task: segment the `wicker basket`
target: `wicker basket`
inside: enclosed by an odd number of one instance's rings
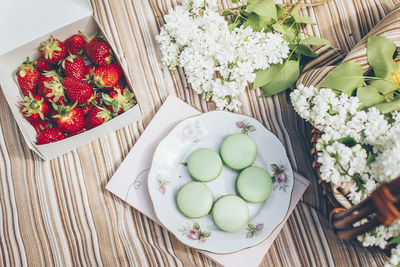
[[[331,226],[340,239],[354,239],[359,235],[370,231],[380,225],[391,225],[396,219],[400,218],[400,177],[387,184],[383,184],[371,194],[368,198],[357,205],[353,206],[350,201],[346,198],[348,191],[349,184],[345,184],[340,187],[334,185],[323,181],[320,177],[319,169],[320,165],[316,160],[318,151],[315,147],[316,143],[320,137],[323,129],[316,127],[312,132],[312,142],[314,146],[311,152],[314,158],[313,167],[318,171],[319,181],[323,189],[323,193],[327,198],[331,208],[330,218]],[[396,9],[387,16],[370,31],[369,35],[377,35],[384,36],[394,41],[398,48],[400,45],[400,5]],[[343,61],[355,61],[363,66],[364,73],[371,71],[367,61],[366,51],[367,35],[347,54]],[[329,66],[308,70],[299,79],[298,84],[303,84],[307,86],[319,84],[327,74],[335,66]],[[357,222],[364,218],[368,217],[372,214],[377,214],[374,219],[357,227],[352,226]]]

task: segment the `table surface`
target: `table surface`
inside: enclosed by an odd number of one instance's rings
[[[213,105],[205,102],[188,87],[182,70],[172,72],[161,65],[159,51],[154,39],[163,23],[163,17],[171,6],[176,4],[176,0],[91,0],[95,15],[116,47],[119,54],[125,57],[131,79],[144,116],[143,120],[126,127],[51,161],[44,162],[33,152],[29,150],[12,116],[2,92],[0,98],[0,266],[18,266],[22,265],[43,266],[216,266],[213,262],[179,242],[176,238],[105,190],[105,185],[168,95],[175,95],[201,111],[215,110]],[[244,105],[239,112],[256,118],[281,139],[287,149],[293,149],[295,157],[291,158],[293,168],[313,181],[262,262],[262,266],[381,266],[386,259],[383,254],[337,239],[326,221],[327,206],[316,180],[316,174],[311,165],[310,126],[300,119],[287,102],[285,93],[267,98],[258,98],[259,90],[246,90],[241,99]],[[335,48],[346,53],[378,22],[398,4],[400,0],[332,0],[327,4],[316,7],[301,7],[301,13],[312,17],[318,24],[306,26],[305,31],[329,39]],[[341,54],[324,48],[319,50],[321,56],[307,67],[338,63]],[[229,7],[229,0],[220,1],[221,7]]]

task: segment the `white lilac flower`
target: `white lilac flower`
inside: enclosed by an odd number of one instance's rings
[[[338,95],[330,89],[318,89],[312,86],[308,87],[300,85],[290,95],[293,106],[300,116],[315,125],[323,126],[323,132],[315,147],[319,150],[317,161],[321,163],[320,172],[323,180],[340,186],[343,183],[351,182],[347,197],[354,205],[367,198],[382,182],[388,182],[400,176],[400,112],[392,112],[390,122],[375,108],[370,108],[366,110],[358,110],[360,105],[357,97],[350,97],[344,94]],[[395,237],[400,236],[400,220],[396,220],[391,226],[380,225],[371,232],[358,236],[358,240],[365,246],[377,246],[381,248],[387,247],[388,241]],[[384,266],[398,266],[400,262],[400,244],[391,250],[392,256]],[[369,220],[365,218],[354,226],[365,223]],[[345,140],[350,141],[346,145]]]
[[[171,69],[178,67],[183,67],[188,82],[196,93],[203,94],[205,99],[214,101],[218,109],[224,109],[237,111],[241,104],[238,97],[249,83],[253,82],[256,76],[254,71],[268,68],[273,64],[280,64],[288,57],[289,49],[281,34],[275,33],[254,32],[251,27],[242,27],[229,31],[227,22],[220,14],[216,12],[217,6],[216,0],[186,0],[183,4],[171,9],[165,17],[165,23],[156,39],[160,47],[162,62]]]
[[[400,263],[400,245],[398,245],[392,249],[391,252],[391,256],[388,262],[386,262],[384,266],[387,267],[395,267],[399,265]]]

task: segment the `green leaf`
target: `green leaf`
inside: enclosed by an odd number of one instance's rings
[[[228,16],[233,14],[233,12],[228,10],[224,10],[226,11],[223,11],[221,15],[224,16]]]
[[[249,26],[255,31],[260,31],[262,28],[260,24],[260,16],[255,13],[250,13],[245,24],[244,25],[245,27]]]
[[[283,18],[287,13],[287,11],[284,6],[280,4],[276,4],[275,6],[277,11],[277,20],[279,20]]]
[[[311,48],[304,44],[298,44],[297,47],[296,51],[299,53],[308,57],[316,57],[318,56]]]
[[[371,85],[366,85],[368,86],[364,86],[357,89],[357,96],[359,100],[363,105],[363,107],[369,107],[375,104],[381,103],[381,102],[385,101],[385,97],[379,93],[378,89],[375,87]]]
[[[250,231],[246,234],[246,238],[252,238],[254,236],[254,232]]]
[[[194,222],[193,225],[193,229],[200,230],[200,225],[196,222]]]
[[[342,138],[336,141],[338,141],[338,142],[343,144],[347,146],[348,147],[352,147],[356,145],[358,143],[354,138],[350,137],[345,137],[343,138]]]
[[[283,29],[284,27],[285,33],[284,32],[283,37],[289,44],[292,43],[295,39],[297,35],[296,31],[291,25],[283,24],[282,23]]]
[[[312,36],[308,36],[307,38],[301,40],[300,43],[301,44],[315,45],[319,46],[323,45],[327,46],[332,47],[332,45],[330,41],[326,39],[322,38],[320,38]]]
[[[269,68],[262,70],[258,70],[254,73],[256,73],[256,77],[254,82],[253,84],[253,88],[258,88],[270,82],[279,74],[283,67],[283,64],[273,64],[275,65],[271,65],[270,68]]]
[[[239,2],[239,0],[231,0],[232,3],[235,4]]]
[[[383,94],[383,95],[387,95],[388,94],[395,91],[397,88],[395,84],[388,81],[392,81],[392,77],[391,74],[390,74],[385,77],[381,78],[385,80],[373,80],[369,81],[369,84],[373,86],[379,90],[379,92]]]
[[[395,244],[399,244],[400,242],[400,235],[397,236],[393,238],[388,242],[388,246],[391,245]]]
[[[299,23],[308,24],[314,24],[314,22],[310,17],[306,16],[300,16],[298,12],[299,10],[299,8],[297,7],[292,11],[291,15],[295,21],[295,22]]]
[[[341,64],[336,67],[331,71],[328,74],[322,81],[319,85],[319,87],[324,87],[338,90],[339,91],[351,95],[354,90],[355,89],[363,86],[363,82],[364,80],[362,67],[361,65],[351,61],[346,62]]]
[[[211,233],[206,231],[202,231],[201,234],[204,238],[205,236],[205,238],[210,236],[211,234]]]
[[[398,98],[390,102],[385,102],[374,105],[374,107],[375,107],[381,111],[381,113],[385,114],[390,113],[397,110],[400,110],[400,98]]]
[[[285,64],[278,74],[274,76],[272,80],[268,83],[262,86],[262,93],[259,97],[265,97],[273,95],[281,92],[285,90],[290,87],[294,83],[295,83],[298,78],[300,73],[299,66],[299,62],[294,60],[288,60],[282,64]]]
[[[248,0],[247,2],[247,6],[246,11],[249,12],[253,12],[259,15],[260,16],[266,17],[270,22],[277,19],[277,11],[273,0]]]
[[[396,46],[393,41],[387,38],[380,36],[369,36],[367,43],[367,54],[368,62],[374,71],[376,77],[385,77],[389,74],[393,73],[399,68],[393,59],[393,56],[396,50]]]
[[[275,31],[280,33],[285,34],[286,30],[285,31],[284,25],[283,27],[280,23],[276,23],[272,25],[273,30],[275,30]]]
[[[228,25],[228,30],[231,31],[238,26],[240,22],[239,21],[238,19],[237,21]]]

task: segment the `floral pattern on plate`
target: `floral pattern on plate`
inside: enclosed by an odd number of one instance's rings
[[[247,230],[246,238],[251,238],[257,236],[261,231],[262,233],[263,227],[264,229],[264,225],[263,223],[259,223],[256,225],[249,223],[247,226],[246,230]]]
[[[199,223],[195,222],[194,221],[192,226],[189,224],[181,229],[180,230],[185,237],[191,240],[197,240],[201,243],[207,242],[206,241],[206,240],[211,234],[211,232],[201,230]]]
[[[274,184],[273,186],[273,190],[277,190],[282,191],[286,193],[289,186],[288,181],[289,183],[289,177],[287,173],[286,174],[286,169],[285,165],[281,164],[280,165],[276,164],[271,164],[271,168],[273,172],[272,179]]]
[[[166,192],[166,187],[170,182],[169,180],[162,178],[159,174],[157,178],[156,177],[157,185],[158,189],[160,193],[164,195]]]
[[[183,243],[193,248],[220,254],[230,253],[254,246],[266,239],[285,217],[289,207],[293,185],[292,170],[283,145],[278,138],[269,131],[258,121],[248,116],[220,111],[212,111],[188,118],[178,123],[164,139],[160,141],[154,153],[151,168],[148,175],[148,187],[149,195],[154,206],[155,213],[160,222]],[[190,154],[202,147],[206,147],[218,151],[221,142],[228,135],[240,132],[249,134],[257,144],[257,156],[254,164],[267,170],[278,182],[273,183],[283,185],[287,192],[276,190],[272,191],[267,206],[262,203],[254,203],[249,211],[251,222],[243,229],[237,232],[225,232],[221,230],[213,223],[212,216],[208,215],[201,218],[190,220],[179,211],[176,204],[176,193],[180,187],[192,180],[185,165]],[[224,166],[219,178],[206,184],[217,199],[220,195],[235,194],[234,184],[238,173]],[[275,163],[278,167],[276,175],[271,168],[271,163]],[[289,179],[281,179],[286,175]]]
[[[200,125],[199,121],[195,121],[192,125],[191,123],[183,127],[183,128],[179,135],[180,139],[187,141],[198,142],[200,137],[201,136],[203,132]]]
[[[251,124],[245,121],[237,121],[236,124],[237,127],[241,129],[241,133],[245,134],[249,134],[247,133],[252,132],[256,130],[256,128]]]

